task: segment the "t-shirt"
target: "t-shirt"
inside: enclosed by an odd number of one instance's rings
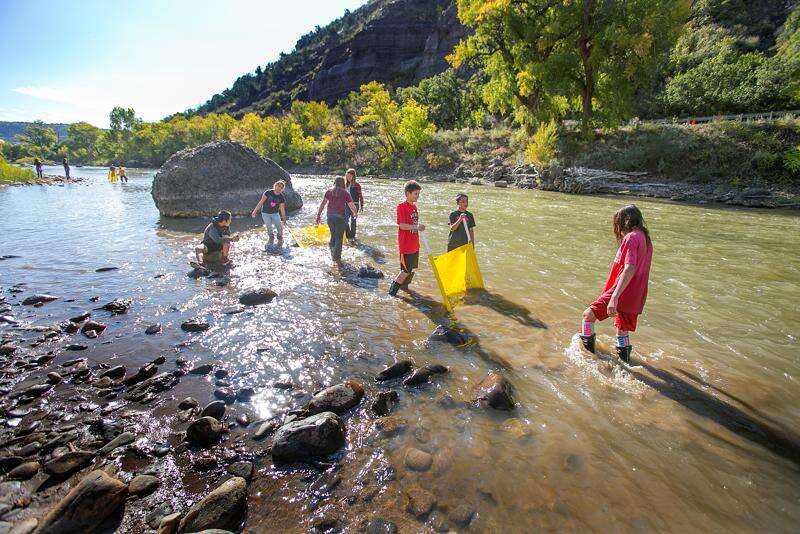
[[[224,227],[213,222],[205,228],[204,235],[202,242],[207,244],[211,243],[220,245],[224,243],[229,243],[231,240],[229,227]]]
[[[457,228],[449,233],[448,242],[448,252],[462,246],[468,242],[467,236],[462,224],[459,224]],[[466,216],[468,228],[475,228],[475,223],[474,217],[471,212],[467,211],[462,212],[458,210],[454,210],[449,216],[449,223],[452,225],[462,214]]]
[[[352,202],[352,198],[346,190],[341,188],[336,188],[326,191],[324,198],[328,201],[327,210],[327,215],[334,215],[345,216],[345,208],[349,202]]]
[[[625,235],[616,255],[603,291],[605,293],[611,294],[625,265],[629,264],[637,266],[633,277],[619,297],[617,309],[621,312],[635,314],[641,314],[647,297],[649,276],[653,248],[652,245],[648,246],[646,237],[641,230],[636,229]]]
[[[285,198],[282,193],[280,194],[275,194],[274,190],[268,188],[263,195],[267,197],[262,207],[262,212],[270,214],[278,213],[280,212],[279,208],[280,204],[285,204]]]
[[[412,254],[419,251],[419,235],[417,231],[404,230],[398,227],[398,246],[400,254]],[[396,212],[398,224],[405,224],[414,225],[418,224],[418,211],[416,205],[405,201],[397,205]]]

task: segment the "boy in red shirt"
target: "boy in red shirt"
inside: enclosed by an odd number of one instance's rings
[[[416,205],[421,189],[420,185],[415,181],[411,180],[405,184],[404,189],[406,200],[397,205],[396,211],[398,230],[398,247],[400,255],[400,272],[390,286],[389,293],[392,297],[396,295],[401,286],[406,287],[413,278],[413,270],[418,266],[419,254],[419,231],[424,231],[425,225],[418,223],[418,211]]]
[[[582,331],[580,337],[585,348],[592,353],[595,349],[594,321],[601,321],[611,316],[616,316],[614,322],[617,334],[616,354],[624,362],[629,363],[632,348],[629,337],[629,332],[635,331],[638,317],[642,312],[646,300],[653,247],[640,210],[634,205],[629,205],[616,212],[613,219],[613,231],[620,245],[601,295],[583,313]]]

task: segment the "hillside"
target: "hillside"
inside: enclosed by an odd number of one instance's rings
[[[17,143],[16,135],[23,133],[24,129],[33,123],[29,122],[16,122],[0,121],[0,139],[13,143]],[[51,128],[56,132],[59,141],[63,141],[67,136],[68,124],[55,123],[53,124],[46,124],[44,125]]]
[[[445,57],[467,31],[458,21],[454,0],[372,0],[364,6],[339,18],[323,28],[319,27],[299,40],[291,53],[282,55],[277,61],[238,78],[231,88],[218,94],[194,111],[199,113],[226,112],[239,116],[250,111],[268,115],[290,107],[292,100],[323,100],[331,104],[367,82],[375,80],[399,87],[412,85],[447,68]]]

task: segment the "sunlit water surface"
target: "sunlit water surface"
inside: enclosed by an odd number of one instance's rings
[[[433,492],[442,511],[463,503],[477,513],[471,528],[478,531],[572,530],[577,531],[793,531],[800,521],[800,355],[797,330],[800,295],[800,220],[795,213],[693,206],[638,200],[651,231],[655,246],[648,303],[632,341],[645,365],[626,370],[580,351],[575,336],[582,310],[599,292],[615,250],[609,219],[625,200],[425,182],[418,206],[432,247],[439,253],[446,244],[446,219],[458,191],[468,192],[477,223],[477,253],[488,291],[456,309],[457,324],[478,341],[468,349],[426,340],[442,316],[434,278],[425,260],[415,280],[416,299],[396,300],[386,295],[387,279],[374,284],[332,266],[326,249],[287,248],[282,256],[264,253],[264,231],[251,219],[235,219],[232,228],[245,234],[232,253],[236,268],[228,287],[186,277],[191,248],[206,222],[161,220],[149,193],[153,172],[129,169],[130,183],[107,183],[105,169],[73,168],[84,183],[59,187],[12,187],[0,190],[4,229],[0,254],[18,254],[23,258],[0,262],[0,283],[5,287],[23,281],[28,289],[82,302],[94,295],[134,299],[132,317],[111,326],[116,343],[92,348],[94,359],[144,364],[167,347],[192,339],[186,358],[225,363],[237,384],[256,387],[253,409],[263,418],[284,412],[298,400],[269,386],[277,379],[290,379],[308,391],[346,379],[357,378],[374,394],[373,375],[399,357],[446,364],[451,372],[426,388],[400,391],[399,415],[408,423],[406,431],[388,439],[380,436],[365,405],[349,416],[348,452],[351,473],[372,469],[378,460],[394,467],[394,481],[363,509],[394,520],[404,530],[417,531],[422,525],[404,511],[398,495],[417,485]],[[401,182],[363,179],[367,210],[359,221],[360,246],[345,248],[344,262],[354,267],[371,263],[392,277],[396,270],[394,207],[402,198]],[[518,407],[512,414],[491,413],[466,406],[477,384],[491,370],[501,370],[514,386]],[[289,219],[296,226],[311,224],[318,201],[332,178],[294,177],[306,206]],[[223,313],[245,289],[268,286],[280,295],[273,303],[232,316]],[[424,474],[405,470],[403,456],[410,445],[434,454],[434,466]],[[203,335],[187,336],[178,327],[187,318],[207,319],[213,326]],[[263,511],[250,505],[248,524],[256,527],[281,504],[265,502]],[[144,323],[161,322],[163,336],[141,336]],[[612,344],[612,324],[598,326],[601,343]],[[54,318],[62,317],[67,303],[47,305]],[[94,273],[96,267],[119,266],[118,272]],[[292,501],[289,487],[279,498]]]

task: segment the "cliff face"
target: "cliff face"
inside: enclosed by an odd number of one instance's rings
[[[290,106],[292,100],[322,100],[332,103],[373,79],[397,87],[412,85],[447,68],[445,57],[469,31],[458,22],[455,0],[373,0],[357,10],[301,38],[293,50],[265,68],[238,78],[231,88],[213,97],[196,111],[201,113],[226,112],[238,115],[253,111],[263,114],[275,113]]]

